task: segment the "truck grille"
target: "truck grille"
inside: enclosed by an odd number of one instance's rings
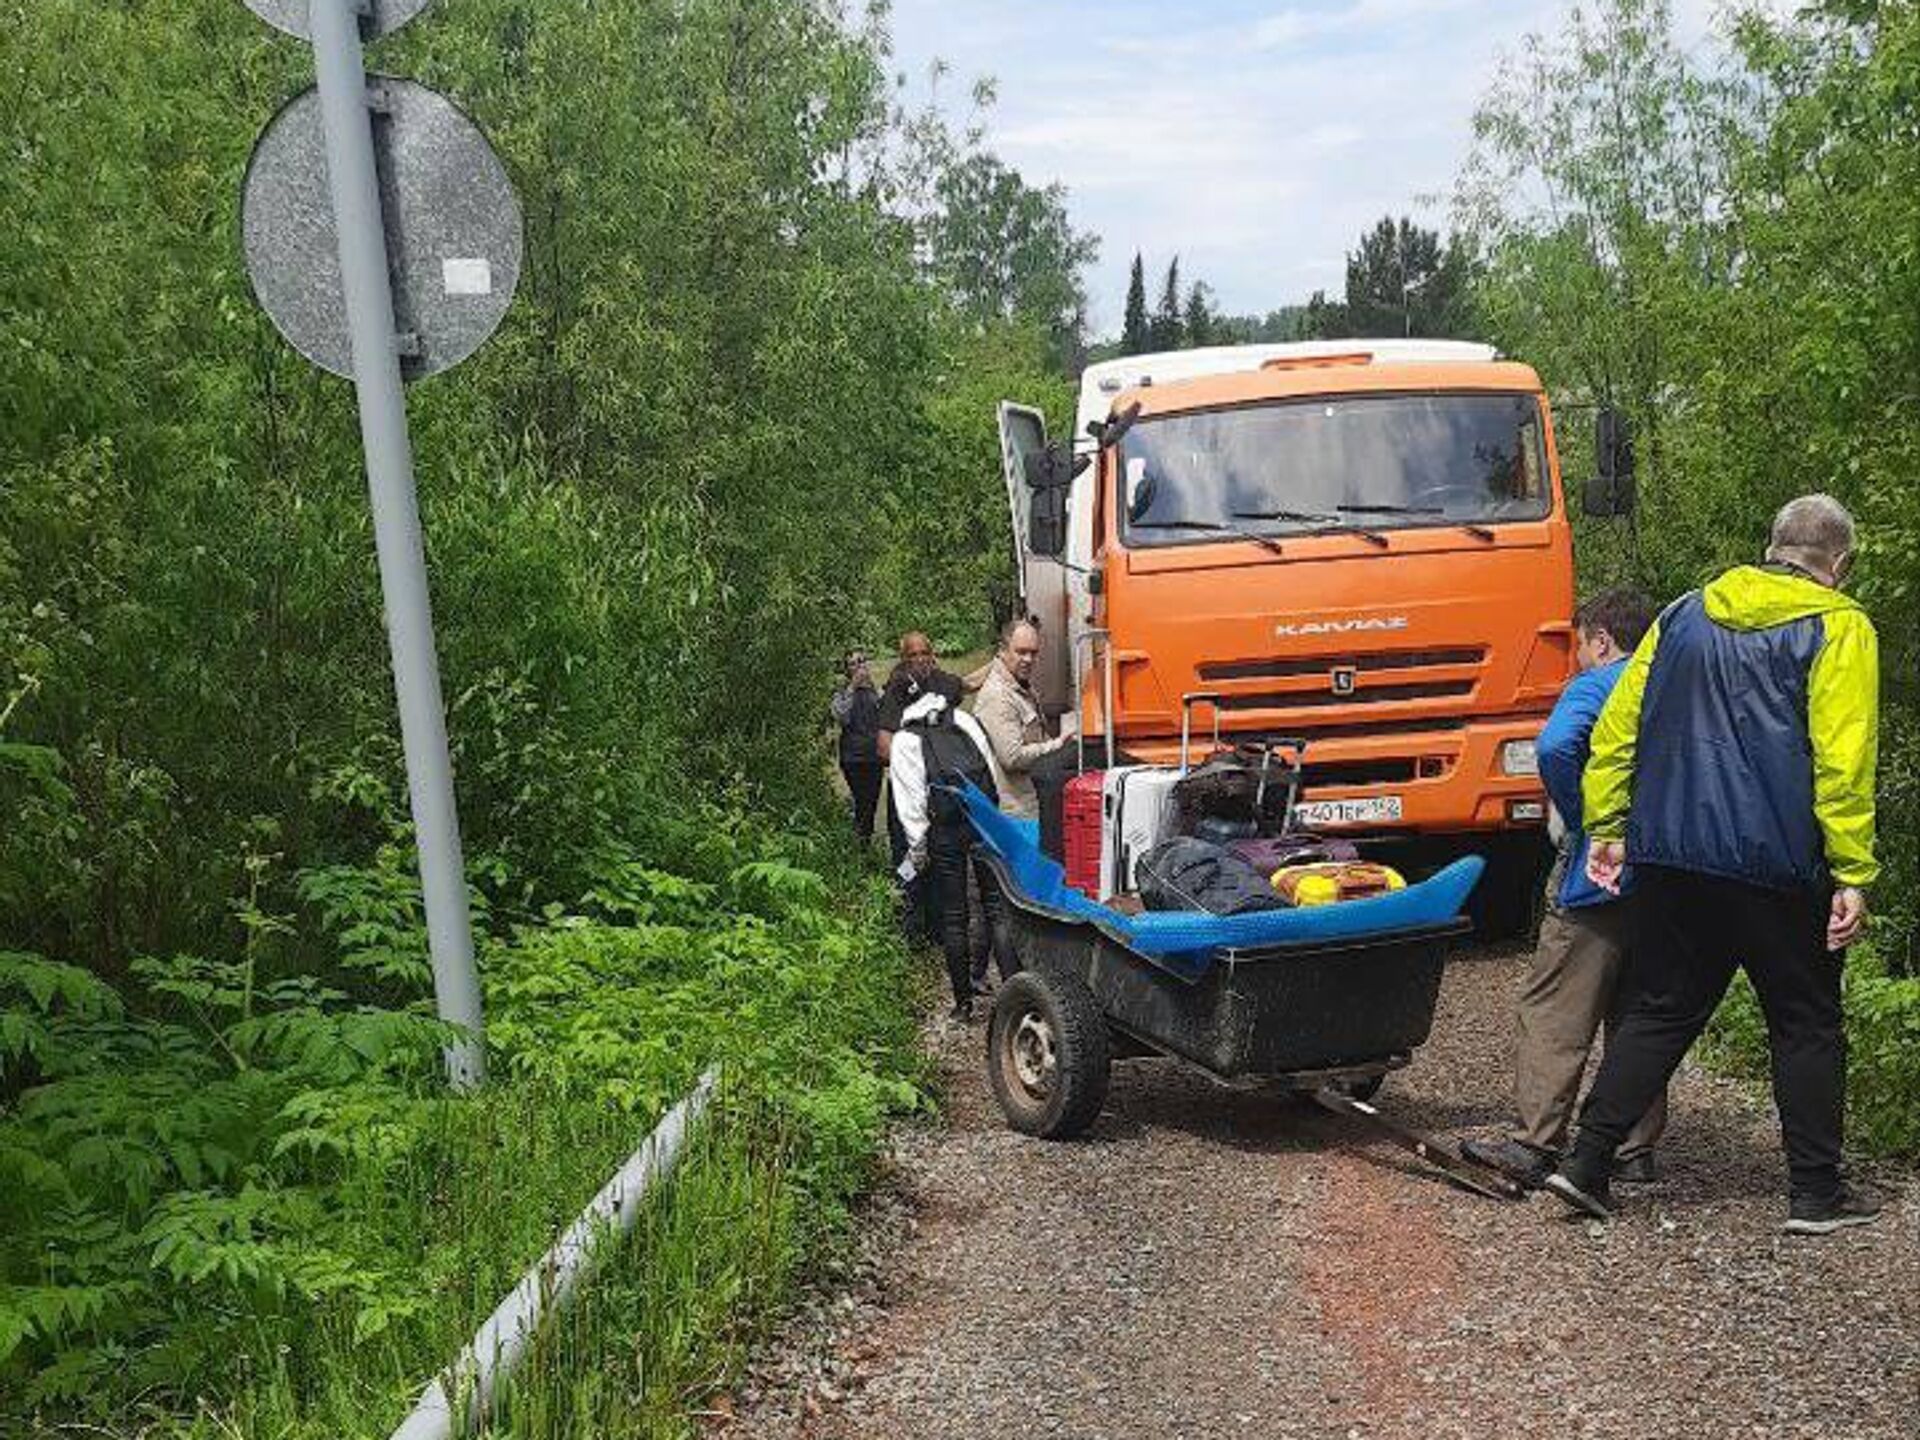
[[[1488,658],[1485,647],[1464,647],[1458,648],[1379,652],[1353,655],[1271,658],[1202,664],[1199,677],[1206,682],[1322,676],[1329,679],[1335,669],[1351,669],[1356,675],[1422,668],[1479,666]]]
[[[1416,779],[1418,772],[1416,759],[1409,757],[1373,760],[1319,763],[1308,761],[1303,770],[1303,790],[1308,792],[1321,787],[1357,787],[1386,784],[1406,784]]]
[[[1336,694],[1331,691],[1284,691],[1230,692],[1222,694],[1218,703],[1223,712],[1243,710],[1296,710],[1354,706],[1381,702],[1463,698],[1472,694],[1475,681],[1426,682],[1360,687],[1348,694]]]

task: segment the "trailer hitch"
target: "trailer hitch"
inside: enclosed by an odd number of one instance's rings
[[[1467,1158],[1436,1139],[1400,1125],[1386,1117],[1377,1107],[1329,1084],[1306,1092],[1311,1100],[1332,1113],[1360,1119],[1397,1146],[1408,1151],[1452,1183],[1487,1198],[1503,1200],[1525,1199],[1525,1187],[1500,1172]]]

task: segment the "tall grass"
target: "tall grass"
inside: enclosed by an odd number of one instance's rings
[[[445,1033],[411,1007],[385,1012],[273,973],[269,958],[220,964],[185,957],[139,970],[150,988],[118,997],[83,972],[18,955],[0,968],[0,1015],[19,1094],[0,1106],[0,1432],[81,1425],[143,1435],[293,1440],[386,1435],[508,1290],[710,1063],[726,1076],[711,1121],[634,1236],[611,1251],[601,1280],[536,1346],[524,1377],[503,1399],[503,1434],[680,1435],[689,1405],[732,1371],[745,1339],[843,1229],[890,1115],[920,1102],[911,970],[891,927],[887,886],[851,868],[822,872],[793,863],[790,846],[738,821],[701,827],[701,855],[674,870],[610,847],[590,896],[493,934],[482,955],[495,1083],[473,1099],[441,1092],[434,1050]],[[376,869],[322,883],[348,963],[418,978],[420,939],[383,900],[399,872]]]

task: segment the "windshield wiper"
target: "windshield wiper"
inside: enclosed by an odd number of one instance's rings
[[[1234,518],[1278,521],[1312,526],[1314,533],[1341,533],[1352,534],[1378,547],[1387,548],[1390,544],[1385,534],[1341,519],[1338,514],[1277,509],[1256,511],[1233,511]]]
[[[1222,523],[1196,519],[1149,520],[1128,521],[1130,529],[1157,530],[1191,530],[1225,534],[1257,544],[1276,554],[1284,553],[1282,545],[1276,539]]]
[[[1384,504],[1341,505],[1337,507],[1338,512],[1352,514],[1408,515],[1424,515],[1445,516],[1443,507],[1413,506]],[[1473,522],[1455,520],[1454,524],[1476,538],[1488,541],[1496,540],[1495,534],[1489,527]]]

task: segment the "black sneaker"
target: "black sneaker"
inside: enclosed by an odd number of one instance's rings
[[[956,1002],[949,1014],[948,1019],[950,1023],[963,1025],[971,1023],[973,1016],[972,1004],[970,999]]]
[[[1606,1172],[1590,1173],[1577,1155],[1569,1155],[1560,1168],[1546,1178],[1542,1187],[1571,1207],[1593,1218],[1605,1220],[1611,1218],[1614,1208]]]
[[[1842,1229],[1872,1224],[1882,1211],[1880,1201],[1844,1185],[1830,1195],[1797,1194],[1791,1197],[1789,1218],[1783,1226],[1784,1233],[1815,1236],[1826,1235]]]
[[[1643,1185],[1655,1183],[1660,1179],[1660,1172],[1652,1151],[1643,1151],[1629,1158],[1617,1160],[1610,1178],[1612,1182],[1627,1185]]]
[[[1469,1160],[1499,1172],[1528,1189],[1539,1189],[1554,1169],[1557,1156],[1510,1137],[1492,1141],[1468,1139],[1459,1144],[1460,1153]]]

